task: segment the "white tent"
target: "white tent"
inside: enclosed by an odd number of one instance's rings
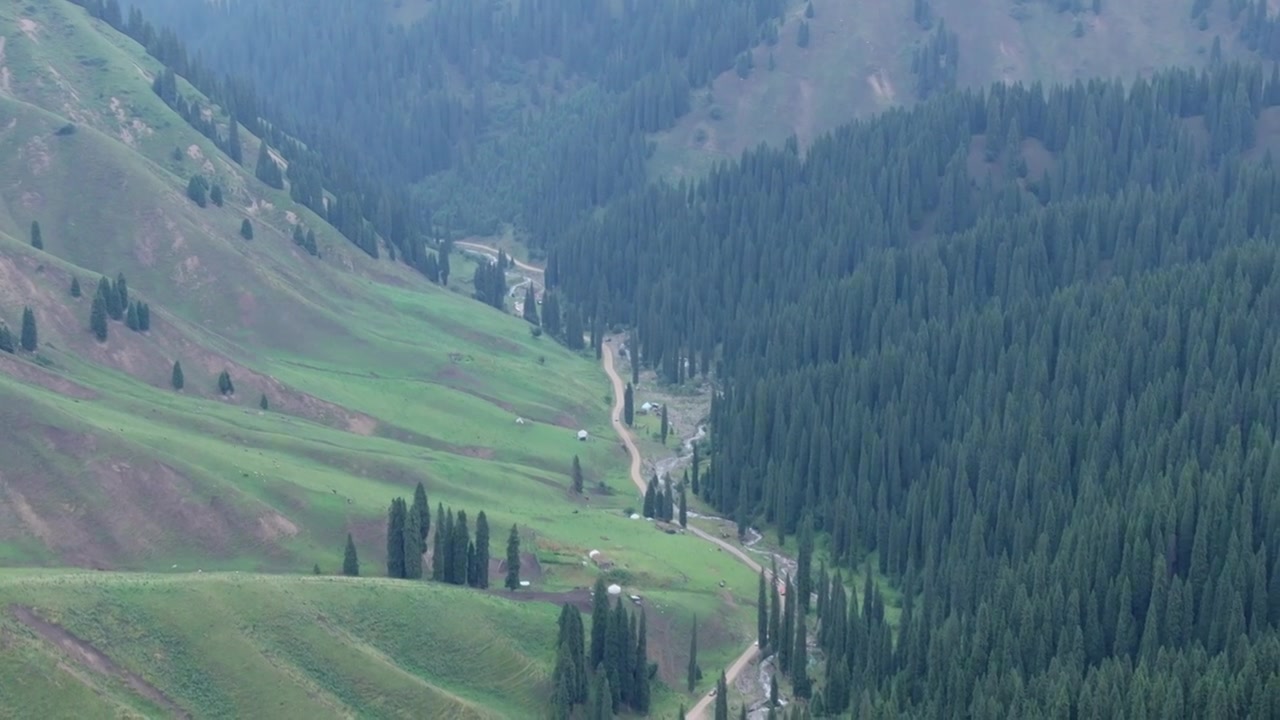
[[[586,441],[588,438],[588,433],[585,429],[578,431],[577,436],[578,440],[582,441]]]
[[[608,594],[612,596],[616,596],[621,594],[621,588],[618,584],[613,584],[608,586],[607,590]]]

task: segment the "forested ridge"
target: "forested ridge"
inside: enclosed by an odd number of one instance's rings
[[[671,0],[489,2],[439,0],[414,22],[405,26],[363,0],[335,0],[319,8],[305,0],[243,0],[221,3],[132,1],[190,40],[192,48],[224,71],[253,81],[270,113],[286,131],[331,154],[349,159],[363,173],[403,187],[415,186],[415,200],[432,210],[440,227],[488,233],[500,222],[516,221],[541,239],[588,210],[645,184],[646,135],[668,127],[689,109],[689,91],[732,67],[736,56],[764,38],[777,38],[773,23],[786,5],[782,0],[685,1]]]
[[[648,189],[568,234],[549,257],[548,281],[597,318],[636,325],[635,350],[669,382],[715,368],[721,389],[713,402],[711,463],[699,487],[705,499],[745,524],[767,521],[789,535],[809,516],[838,564],[854,569],[870,562],[904,592],[906,608],[893,644],[854,634],[832,699],[882,716],[1083,717],[1270,716],[1280,711],[1280,460],[1280,331],[1280,235],[1277,167],[1257,146],[1259,119],[1280,104],[1280,81],[1255,66],[1229,65],[1203,72],[1171,71],[1130,86],[1100,81],[1053,89],[996,86],[985,92],[954,94],[845,128],[818,142],[802,159],[795,146],[752,152],[694,185]]]

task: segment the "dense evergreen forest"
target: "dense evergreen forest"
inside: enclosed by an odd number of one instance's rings
[[[310,0],[242,0],[232,3],[132,0],[132,4],[188,39],[192,49],[226,72],[252,81],[282,128],[332,156],[347,158],[367,174],[400,186],[415,185],[417,198],[434,211],[441,227],[488,233],[501,221],[516,221],[542,239],[585,211],[645,184],[646,134],[666,128],[689,109],[689,91],[732,67],[739,53],[763,39],[777,39],[774,23],[785,7],[783,0],[625,0],[616,4],[586,0],[540,0],[519,3],[436,0],[418,21],[403,26],[365,0],[332,0],[319,12]]]
[[[1146,717],[1275,715],[1280,705],[1280,328],[1280,173],[1257,130],[1280,114],[1280,74],[1231,64],[1200,73],[1173,71],[1131,85],[1099,81],[1052,89],[995,86],[986,92],[953,93],[841,129],[800,155],[795,146],[754,151],[695,185],[647,189],[568,233],[549,258],[549,284],[608,322],[635,323],[635,352],[669,382],[714,371],[721,383],[712,415],[712,453],[699,490],[714,506],[746,523],[770,522],[789,535],[807,518],[827,540],[834,561],[851,569],[870,563],[906,593],[897,641],[853,633],[836,699],[878,717]]]

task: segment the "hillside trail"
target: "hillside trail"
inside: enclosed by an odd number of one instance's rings
[[[603,368],[612,386],[613,405],[610,415],[611,426],[627,450],[629,461],[629,476],[639,492],[643,495],[648,487],[643,474],[642,457],[628,429],[622,421],[625,399],[624,383],[615,368],[616,342],[606,342],[601,356]],[[785,584],[742,550],[697,527],[686,527],[687,532],[728,552],[756,573],[765,573],[782,590]],[[757,642],[752,642],[725,671],[726,685],[731,685],[736,679],[760,654]],[[703,720],[715,699],[715,690],[706,693],[685,715],[686,720]],[[523,279],[543,288],[542,282],[534,276],[543,276],[544,270],[512,258],[513,266],[528,273]],[[454,246],[466,248],[496,259],[498,255],[498,248],[470,241],[457,241]],[[747,551],[762,555],[773,554],[751,548],[763,536],[751,529],[751,539],[745,543]],[[699,517],[725,523],[725,519],[689,513],[690,517]],[[786,597],[780,594],[780,599],[785,607]],[[700,427],[698,438],[705,431]],[[781,556],[773,556],[777,561]]]

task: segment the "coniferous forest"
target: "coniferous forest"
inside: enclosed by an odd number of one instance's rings
[[[1253,66],[1229,65],[1200,73],[1173,71],[1131,85],[1100,81],[1053,89],[996,86],[984,92],[953,94],[841,129],[800,155],[795,146],[755,151],[693,185],[647,189],[580,226],[553,248],[547,277],[563,294],[610,322],[634,324],[640,360],[671,382],[709,373],[720,380],[712,412],[712,453],[699,487],[705,500],[745,523],[768,523],[790,536],[808,519],[828,539],[833,560],[850,570],[870,565],[904,593],[898,632],[874,632],[883,602],[871,587],[843,613],[823,618],[828,674],[816,687],[829,713],[862,708],[857,717],[1088,717],[1269,716],[1280,711],[1280,380],[1280,175],[1259,128],[1280,113],[1280,79]]]
[[[425,22],[386,31],[347,0],[278,37],[276,13],[304,13],[298,2],[255,3],[223,17],[217,4],[185,16],[209,29],[202,49],[238,81],[203,70],[169,31],[156,31],[112,0],[83,2],[231,111],[229,122],[201,130],[238,154],[237,123],[268,139],[256,158],[259,178],[313,206],[357,245],[376,257],[379,242],[433,279],[448,275],[446,232],[514,221],[547,251],[547,293],[540,327],[577,350],[588,327],[597,353],[605,326],[629,327],[633,353],[668,384],[703,376],[715,380],[709,448],[692,487],[715,510],[807,549],[814,534],[833,567],[817,576],[814,635],[825,662],[809,677],[804,602],[762,622],[797,690],[828,715],[943,718],[1271,717],[1280,715],[1280,187],[1280,73],[1275,66],[1214,63],[1205,71],[1169,70],[1127,84],[1102,79],[1064,87],[1002,86],[955,92],[956,39],[940,23],[916,56],[919,104],[848,125],[811,144],[756,149],[691,183],[646,185],[647,133],[666,128],[688,108],[690,90],[731,65],[783,9],[778,1],[626,3],[628,23],[614,22],[592,2],[526,2],[496,13],[462,0],[441,1]],[[643,640],[622,608],[603,605],[586,664],[581,620],[565,611],[556,679],[557,707],[640,708],[648,703]],[[433,574],[453,584],[488,582],[464,518],[437,505]],[[431,513],[423,502],[396,500],[388,512],[388,576],[417,577]],[[1263,2],[1232,0],[1243,43],[1273,61],[1280,35]],[[104,278],[92,312],[118,319],[133,308]],[[501,307],[506,281],[487,267],[476,274],[478,299]],[[194,124],[204,121],[165,74],[154,90]],[[899,624],[891,629],[875,574],[901,594]],[[645,515],[672,518],[671,495],[656,484]],[[320,64],[328,71],[313,84],[294,81]],[[858,589],[838,579],[856,572],[868,580]],[[316,60],[339,45],[344,63]],[[270,150],[290,161],[285,179]],[[807,600],[808,570],[795,580]],[[453,71],[471,92],[450,88]],[[614,627],[608,648],[594,637]]]

